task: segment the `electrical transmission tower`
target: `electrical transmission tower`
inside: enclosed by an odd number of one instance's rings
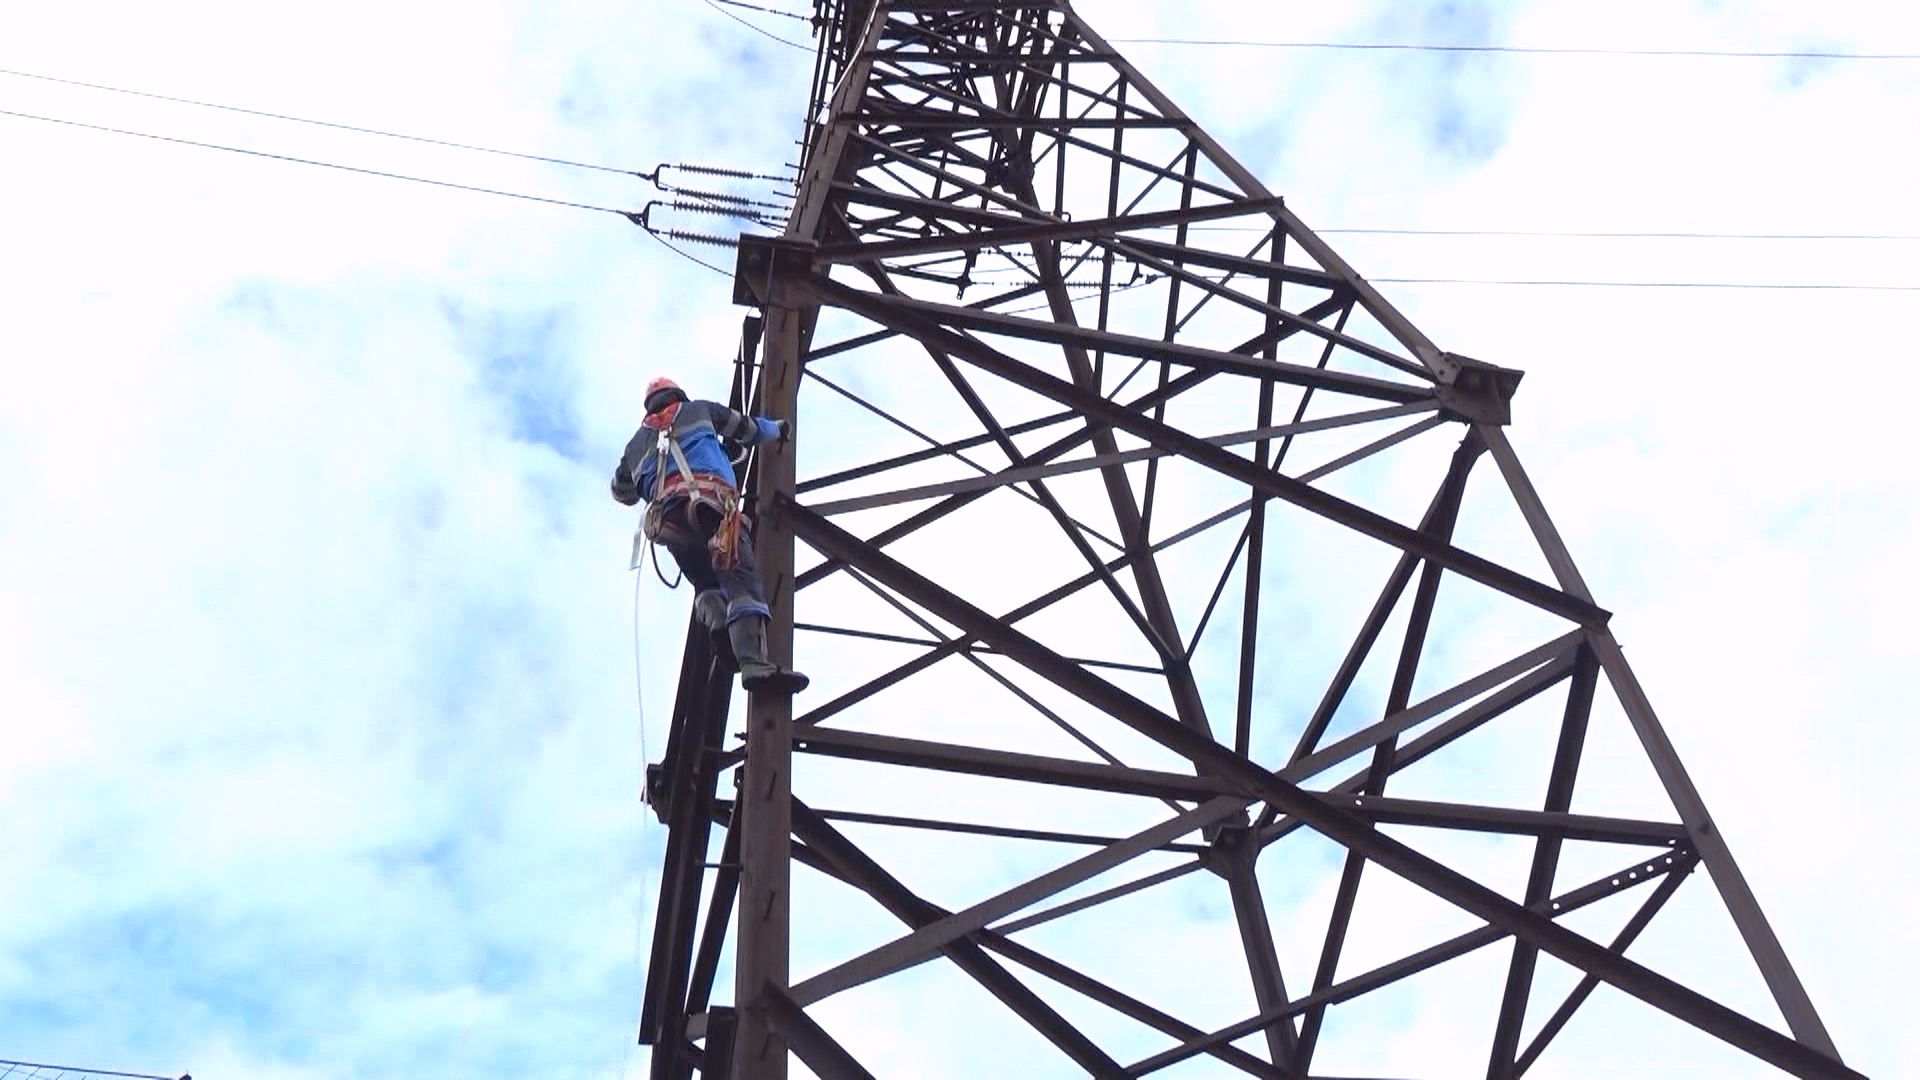
[[[794,209],[783,237],[741,239],[734,299],[751,308],[733,387],[736,407],[797,420],[794,441],[760,449],[747,477],[775,614],[769,649],[815,679],[799,699],[757,694],[735,714],[730,661],[703,630],[689,631],[665,760],[649,769],[648,800],[669,830],[641,1031],[655,1080],[692,1077],[1080,1076],[1552,1075],[1560,1058],[1619,1077],[1651,1070],[1678,1038],[1805,1077],[1856,1076],[1846,1069],[1504,433],[1520,373],[1439,349],[1062,1],[819,0],[821,46]],[[1661,911],[1722,930],[1681,949],[1689,985],[1648,965]],[[1698,991],[1701,972],[1753,988],[1737,1010]],[[1614,799],[1641,775],[1652,800]]]

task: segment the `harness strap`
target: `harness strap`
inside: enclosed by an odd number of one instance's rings
[[[694,472],[677,440],[673,437],[670,423],[659,431],[656,444],[655,485],[646,520],[648,531],[657,538],[664,526],[665,501],[673,495],[685,495],[685,515],[690,528],[695,525],[695,510],[698,505],[708,505],[720,515],[720,524],[707,545],[714,569],[724,571],[738,566],[740,539],[745,522],[737,492],[733,485],[714,475]],[[676,470],[670,474],[665,466],[669,456]]]
[[[683,451],[670,429],[661,431],[659,441],[670,455],[676,468],[678,476],[691,483],[695,475],[687,460]],[[663,468],[656,468],[656,486],[663,495],[666,489],[667,471]]]

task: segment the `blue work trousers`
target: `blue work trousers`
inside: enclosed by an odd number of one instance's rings
[[[695,503],[690,523],[685,497],[668,500],[663,512],[665,527],[659,541],[666,548],[686,578],[700,594],[718,590],[725,599],[727,624],[744,617],[769,615],[763,584],[754,556],[750,531],[743,520],[739,537],[737,565],[729,569],[717,570],[713,565],[709,544],[720,525],[721,515],[716,509],[703,503]]]

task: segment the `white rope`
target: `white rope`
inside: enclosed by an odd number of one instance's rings
[[[633,569],[634,581],[632,604],[633,650],[640,764],[639,774],[642,792],[645,793],[646,767],[650,760],[647,742],[646,708],[644,698],[644,656],[641,632],[640,609],[641,586],[645,576],[644,557],[640,566]],[[646,851],[651,808],[643,803],[639,816],[639,845],[641,853],[640,884],[633,921],[632,971],[635,984],[644,987],[642,972],[642,926],[648,894],[648,861]],[[637,1012],[632,1027],[627,1034],[616,1080],[626,1080],[637,1041],[640,1018]]]

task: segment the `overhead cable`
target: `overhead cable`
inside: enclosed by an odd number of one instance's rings
[[[0,75],[29,79],[260,117],[489,154],[643,178],[666,192],[680,190],[661,178],[670,170],[702,175],[792,184],[791,177],[733,168],[692,163],[661,163],[650,171],[642,171],[391,131],[303,117],[227,104],[10,69],[0,69]]]
[[[1500,230],[1466,229],[1372,228],[1314,228],[1310,230],[1317,235],[1378,235],[1476,237],[1645,239],[1693,239],[1793,241],[1920,241],[1920,234],[1792,233],[1602,231]],[[1189,232],[1271,233],[1272,226],[1218,226],[1188,225]]]
[[[716,0],[717,3],[732,7],[763,12],[793,19],[810,24],[814,21],[811,17],[797,13],[745,2],[741,0]]]
[[[502,156],[592,170],[632,175],[642,175],[632,170],[591,163],[383,130],[176,96],[9,69],[0,69],[0,75],[41,81],[279,120]]]
[[[158,141],[223,151],[338,170],[530,201],[624,215],[628,212],[616,208],[483,187],[285,155],[181,138],[0,109],[0,115],[9,116]]]
[[[620,215],[647,230],[677,254],[722,275],[728,272],[675,247],[669,240],[733,247],[737,239],[653,226],[647,218],[647,211],[629,211],[611,207],[311,159],[2,109],[0,115],[158,141],[221,151],[508,198]],[[1819,283],[1660,282],[1386,277],[1370,279],[1376,283],[1635,288],[1660,288],[1920,292],[1920,286]],[[725,212],[757,224],[778,224],[770,220],[730,212],[722,208],[705,207],[700,212]],[[1125,291],[1132,284],[1115,286],[1112,291]],[[670,206],[674,209],[692,209],[684,206]]]
[[[1920,285],[1889,285],[1822,283],[1755,283],[1751,282],[1643,281],[1432,278],[1409,277],[1379,277],[1366,280],[1376,283],[1488,285],[1493,286],[1547,286],[1621,288],[1761,290],[1878,291],[1885,292],[1920,292]]]
[[[1538,237],[1549,238],[1706,239],[1889,241],[1907,241],[1920,240],[1920,235],[1908,234],[1773,234],[1751,233],[1677,232],[1489,230],[1464,230],[1385,228],[1337,228],[1313,230],[1318,233],[1355,235],[1368,234],[1393,235]]]
[[[717,12],[759,34],[787,46],[811,53],[815,51],[814,47],[784,38],[770,32],[735,14],[713,0],[702,0]]]
[[[668,192],[683,193],[697,198],[777,209],[785,207],[740,196],[681,188],[663,177],[668,170],[733,179],[792,184],[791,176],[692,163],[664,163],[647,172],[315,119],[232,105],[11,69],[0,69],[0,76],[10,76],[390,138],[514,158],[639,177]],[[1797,241],[1920,241],[1920,234],[1841,234],[1686,232],[1500,230],[1385,228],[1318,228],[1313,231],[1322,235],[1379,235],[1496,237],[1666,239],[1729,239]],[[1261,226],[1188,226],[1194,232],[1262,232]]]
[[[1639,288],[1650,289],[1747,290],[1798,290],[1840,292],[1920,292],[1920,285],[1887,285],[1820,283],[1753,283],[1731,282],[1648,282],[1593,280],[1479,279],[1424,277],[1381,277],[1366,279],[1372,284],[1406,284],[1517,287]],[[1112,286],[1109,295],[1153,284],[1152,279]],[[1018,314],[1044,309],[1049,305],[1045,302],[1000,313],[1009,315]]]
[[[9,1060],[0,1060],[0,1065],[8,1069],[1,1076],[10,1075],[20,1069],[30,1069],[36,1071],[24,1075],[27,1080],[44,1075],[40,1070],[47,1070],[50,1074],[49,1080],[60,1077],[72,1077],[76,1080],[93,1077],[105,1077],[128,1078],[132,1080],[174,1080],[174,1078],[148,1074],[93,1069]],[[191,1080],[184,1075],[178,1080]]]
[[[1855,60],[1920,61],[1920,53],[1854,53],[1818,50],[1792,50],[1770,51],[1693,49],[1651,49],[1400,43],[1311,42],[1258,41],[1225,39],[1142,38],[1109,38],[1112,44],[1150,44],[1213,47],[1237,47],[1312,50],[1387,51],[1684,58]]]
[[[717,244],[721,246],[734,246],[720,238],[683,232],[676,230],[665,230],[649,227],[645,230],[672,253],[731,280],[735,274],[706,261],[678,247],[670,241],[669,237],[689,240],[696,242]]]

